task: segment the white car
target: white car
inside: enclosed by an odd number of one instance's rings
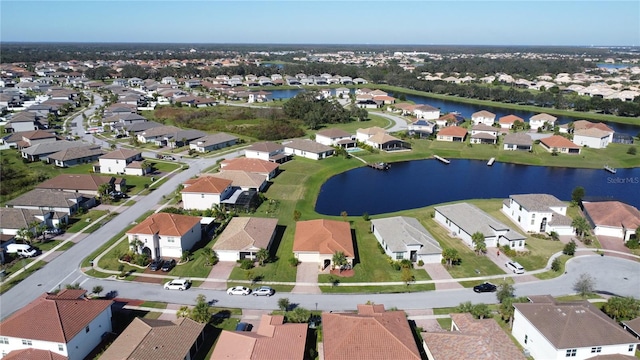
[[[188,289],[190,286],[190,281],[186,279],[174,279],[164,284],[164,289],[169,290],[178,290],[182,291]]]
[[[237,287],[232,287],[227,290],[227,293],[230,295],[241,295],[245,296],[250,294],[251,292],[251,290],[249,288],[241,286],[235,286]]]

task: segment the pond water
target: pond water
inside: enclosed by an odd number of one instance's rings
[[[585,188],[586,197],[616,199],[640,208],[640,168],[626,169],[618,169],[615,175],[604,170],[559,168],[508,164],[495,162],[493,166],[487,166],[486,161],[453,159],[449,165],[430,159],[393,163],[389,171],[381,171],[366,167],[357,168],[332,177],[321,188],[317,201],[315,210],[319,213],[329,215],[339,215],[344,210],[350,215],[375,214],[386,213],[460,200],[482,198],[507,198],[511,194],[534,193],[549,193],[563,200],[569,200],[574,187],[581,186]]]

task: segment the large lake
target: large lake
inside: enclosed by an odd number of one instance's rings
[[[533,112],[504,109],[495,107],[481,106],[431,98],[420,96],[405,94],[406,99],[417,104],[427,104],[440,109],[442,114],[453,112],[457,112],[466,118],[469,119],[473,113],[482,110],[487,110],[495,114],[497,119],[505,115],[513,114],[522,118],[527,122],[531,116],[537,114]],[[608,122],[607,125],[611,127],[616,132],[629,134],[634,136],[640,132],[640,118],[637,125],[630,125]],[[274,90],[270,91],[273,99],[287,99],[293,97],[303,89],[291,89],[289,90]],[[558,124],[563,124],[580,119],[580,117],[574,118],[563,116],[558,116]],[[332,89],[332,94],[335,94],[335,89]]]
[[[640,168],[619,169],[615,175],[602,170],[558,168],[496,163],[490,167],[484,161],[453,159],[449,165],[431,159],[392,163],[389,171],[380,171],[365,167],[354,169],[330,178],[321,188],[316,205],[316,212],[328,215],[338,215],[345,210],[349,215],[378,214],[423,207],[446,202],[480,198],[507,198],[510,194],[533,193],[549,193],[563,200],[570,200],[572,190],[578,186],[585,187],[586,197],[598,197],[616,199],[640,208]]]

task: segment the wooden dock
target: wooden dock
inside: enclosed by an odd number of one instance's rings
[[[437,155],[434,155],[433,157],[438,160],[446,164],[450,164],[450,160],[443,158]]]
[[[495,160],[496,159],[492,157],[489,161],[488,160],[487,166],[492,166],[494,164]]]
[[[607,165],[605,165],[604,167],[604,171],[605,170],[611,173],[615,174],[618,171],[614,168],[610,167]]]
[[[379,170],[388,170],[390,167],[391,166],[387,163],[383,162],[379,162],[377,163],[367,163],[367,166]]]

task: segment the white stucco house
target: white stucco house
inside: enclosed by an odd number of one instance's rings
[[[339,146],[348,148],[351,147],[355,147],[356,143],[353,135],[343,130],[335,128],[330,129],[322,130],[316,133],[315,141],[321,144],[328,146]]]
[[[439,118],[440,116],[440,109],[434,107],[430,105],[421,105],[417,106],[413,109],[413,113],[415,117],[419,119],[430,120],[435,120]]]
[[[314,160],[318,160],[326,158],[333,155],[335,152],[334,148],[311,140],[305,139],[295,139],[288,142],[283,143],[284,149],[284,153],[289,155],[293,155],[300,156]]]
[[[549,296],[536,296],[534,301],[529,303],[514,303],[514,309],[513,325],[511,333],[518,343],[535,359],[569,359],[583,360],[608,355],[626,355],[632,358],[640,341],[633,336],[587,301],[575,302],[556,302]]]
[[[259,159],[279,163],[283,163],[287,161],[291,156],[284,153],[285,148],[280,144],[272,142],[259,142],[253,144],[244,150],[245,157]]]
[[[533,116],[529,119],[529,123],[531,130],[537,131],[537,129],[546,125],[548,125],[552,127],[555,126],[555,121],[556,123],[557,118],[551,115],[545,113],[541,113]]]
[[[356,140],[360,142],[366,143],[370,138],[378,134],[385,134],[387,133],[385,129],[376,126],[376,127],[365,128],[361,128],[356,130]]]
[[[566,215],[567,205],[554,196],[547,194],[522,194],[518,195],[510,195],[509,199],[504,199],[502,207],[502,212],[506,215],[524,231],[531,233],[548,233],[554,232],[560,235],[572,235],[576,232],[571,225],[572,219]]]
[[[609,132],[600,129],[594,128],[587,129],[579,129],[574,131],[573,141],[576,145],[590,147],[588,148],[601,149],[606,148],[610,142],[613,134]]]
[[[625,242],[635,235],[635,231],[640,225],[640,212],[637,208],[619,201],[613,201],[591,202],[583,201],[584,212],[587,219],[594,230],[595,235],[600,236],[608,236],[618,238]]]
[[[487,248],[493,248],[506,245],[513,250],[525,250],[525,245],[526,237],[500,222],[485,212],[473,205],[466,203],[457,203],[454,204],[435,207],[435,214],[434,219],[441,225],[448,230],[451,236],[462,239],[470,248],[474,248],[472,237],[474,233],[479,232],[483,234],[485,238],[485,243]]]
[[[256,258],[256,253],[261,249],[270,250],[276,235],[277,219],[250,217],[233,217],[224,230],[216,240],[213,247],[220,261],[235,261],[247,258],[252,259]]]
[[[143,159],[140,151],[127,149],[118,149],[99,157],[100,173],[115,174],[126,174],[126,169],[133,161],[142,161]]]
[[[472,114],[471,118],[473,125],[484,124],[488,126],[494,125],[495,121],[496,115],[490,112],[485,110],[481,110]]]
[[[166,213],[155,213],[126,232],[129,244],[134,248],[136,240],[142,242],[137,247],[136,251],[147,254],[150,258],[155,259],[163,257],[168,258],[180,258],[185,250],[190,250],[201,238],[201,232],[200,217]]]
[[[398,216],[389,218],[375,219],[371,220],[371,230],[374,235],[388,256],[395,260],[409,259],[414,263],[421,260],[425,263],[431,263],[440,264],[442,259],[442,250],[438,242],[420,223],[417,219],[409,217]]]
[[[188,209],[193,209],[202,210],[211,209],[213,205],[220,205],[221,201],[225,199],[233,193],[232,182],[231,180],[210,176],[202,176],[195,179],[190,179],[184,183],[184,188],[181,193],[183,204],[183,208]]]
[[[101,342],[104,335],[112,331],[111,319],[112,315],[111,306],[113,302],[109,300],[87,299],[85,296],[86,290],[63,289],[57,294],[45,293],[0,323],[0,353],[2,357],[8,355],[18,359],[32,359],[36,355],[43,355],[42,359],[46,358],[59,359],[61,355],[70,360],[82,360],[94,350]]]

